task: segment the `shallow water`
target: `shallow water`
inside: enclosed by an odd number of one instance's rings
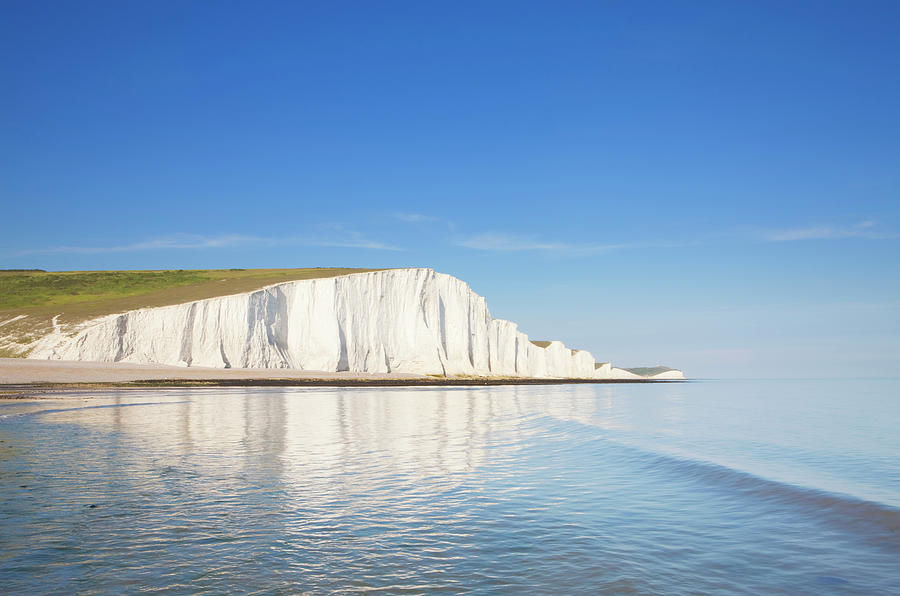
[[[702,593],[900,594],[900,381],[726,381],[678,384],[366,389],[199,389],[86,392],[63,400],[0,403],[0,585],[5,593],[117,593],[138,591],[298,593],[400,592],[693,594]]]

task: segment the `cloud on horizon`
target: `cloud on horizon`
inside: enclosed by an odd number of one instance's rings
[[[737,230],[690,241],[614,243],[580,243],[549,241],[536,236],[520,235],[497,231],[488,231],[450,240],[453,245],[473,250],[501,253],[533,252],[572,258],[587,257],[626,249],[675,248],[714,243],[728,238],[767,243],[780,243],[810,240],[834,240],[855,238],[877,240],[900,238],[898,234],[878,230],[875,220],[864,220],[853,225],[813,224],[788,228],[762,228]],[[402,247],[369,238],[362,233],[339,224],[319,224],[309,233],[298,236],[269,237],[241,234],[175,234],[141,240],[132,243],[106,246],[61,245],[15,251],[6,256],[22,256],[38,254],[99,254],[167,250],[190,250],[290,246],[349,248],[385,251],[405,251]],[[395,219],[409,223],[441,222],[440,218],[422,213],[392,213]]]
[[[330,226],[333,237],[314,236],[298,237],[264,237],[236,234],[227,234],[211,236],[191,234],[176,234],[122,245],[104,246],[86,246],[64,245],[18,251],[16,255],[61,253],[76,254],[96,254],[161,250],[191,250],[239,247],[304,246],[369,249],[374,250],[402,251],[402,248],[366,238],[361,233],[338,226]]]

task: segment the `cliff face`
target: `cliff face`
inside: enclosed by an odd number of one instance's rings
[[[93,320],[72,337],[56,332],[39,341],[29,358],[147,363],[226,368],[293,368],[324,371],[385,372],[460,375],[508,375],[536,377],[598,378],[608,373],[608,367],[595,369],[592,354],[567,349],[561,342],[552,342],[544,348],[534,344],[511,322],[491,318],[485,300],[459,279],[427,269],[400,269],[283,283],[252,292],[163,307],[137,310]]]

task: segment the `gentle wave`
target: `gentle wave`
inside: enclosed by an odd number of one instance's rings
[[[817,488],[786,483],[766,478],[738,469],[707,461],[680,457],[635,446],[608,438],[603,439],[641,453],[647,466],[664,468],[684,478],[692,478],[754,498],[781,505],[795,506],[848,529],[869,533],[874,532],[877,537],[889,538],[888,543],[900,551],[900,509],[886,504]]]

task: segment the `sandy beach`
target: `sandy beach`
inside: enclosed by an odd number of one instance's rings
[[[18,358],[0,358],[0,386],[15,387],[41,385],[66,386],[91,385],[116,385],[188,386],[193,385],[238,386],[279,385],[288,386],[400,386],[530,384],[665,382],[645,379],[625,380],[566,379],[554,378],[549,379],[510,377],[447,377],[392,373],[382,374],[351,372],[332,372],[289,369],[224,369],[201,367],[178,367],[162,365],[78,361],[34,360]]]

